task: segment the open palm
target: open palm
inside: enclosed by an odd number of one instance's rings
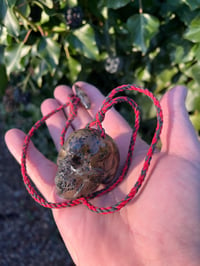
[[[199,225],[200,217],[200,144],[189,120],[184,104],[187,89],[178,86],[165,94],[161,102],[164,116],[164,125],[161,137],[162,147],[161,152],[157,151],[153,157],[143,189],[134,199],[118,212],[106,215],[99,215],[88,210],[85,206],[81,205],[70,208],[58,209],[53,210],[54,218],[63,239],[76,265],[190,265],[199,265],[200,257],[199,253],[200,247],[200,229]],[[53,202],[59,199],[55,195],[54,179],[56,171],[56,165],[47,159],[31,144],[28,154],[27,162],[28,174],[47,200]],[[123,182],[111,192],[91,201],[98,206],[108,206],[122,199],[124,195],[128,193],[135,183],[140,173],[148,147],[149,146],[138,137],[136,143],[132,162],[128,174]],[[103,124],[105,130],[116,142],[120,151],[121,168],[126,158],[131,134],[131,129],[127,123],[115,110],[111,110],[107,114]],[[68,131],[66,137],[74,130],[81,128],[91,121],[101,105],[104,98],[102,94],[93,86],[83,82],[76,83],[87,93],[92,103],[91,109],[86,110],[80,106],[77,116]],[[61,104],[67,101],[72,92],[68,86],[60,86],[55,89],[54,98],[45,100],[41,107],[43,116]],[[57,149],[60,150],[60,133],[65,124],[68,110],[66,108],[65,113],[60,112],[47,120],[47,125]],[[19,130],[13,129],[7,132],[5,139],[9,150],[19,162],[25,134]]]

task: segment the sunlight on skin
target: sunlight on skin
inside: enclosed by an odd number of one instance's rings
[[[199,265],[200,257],[199,253],[200,247],[200,230],[199,226],[200,214],[199,198],[200,182],[199,176],[200,168],[200,144],[194,129],[190,123],[184,103],[186,95],[186,89],[180,85],[165,94],[161,102],[164,116],[164,123],[161,138],[162,150],[154,155],[151,163],[146,182],[139,195],[120,211],[113,214],[103,215],[93,213],[82,206],[53,210],[54,218],[63,239],[76,265],[135,265]],[[56,166],[42,155],[35,147],[31,146],[28,156],[28,172],[32,180],[47,200],[55,201],[54,186],[54,178],[56,170]],[[140,173],[148,145],[138,137],[131,166],[125,180],[111,192],[92,201],[96,206],[107,206],[114,202],[118,201],[132,188]],[[116,141],[120,152],[122,166],[126,158],[131,133],[131,129],[127,123],[113,108],[107,113],[103,126],[108,134]],[[92,119],[101,105],[104,97],[95,87],[84,82],[76,82],[87,94],[92,102],[91,109],[79,108],[77,118],[73,121],[72,126],[67,134],[82,127]],[[58,86],[54,92],[54,99],[46,99],[41,106],[43,116],[64,102],[72,94],[72,90],[66,86]],[[60,147],[59,138],[69,110],[65,109],[65,114],[60,112],[47,120],[47,125],[58,151]],[[5,139],[9,150],[19,162],[24,138],[24,133],[17,129],[13,129],[7,132]]]

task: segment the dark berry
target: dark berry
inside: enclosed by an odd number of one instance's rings
[[[30,93],[29,92],[25,92],[22,94],[21,101],[24,105],[27,105],[30,101]]]
[[[30,101],[30,93],[28,92],[22,92],[22,90],[20,88],[16,87],[13,94],[14,98],[14,101],[19,104],[20,103],[24,104],[25,105],[29,103]]]
[[[22,93],[21,88],[20,90],[17,86],[14,90],[13,94],[14,98],[14,100],[16,103],[20,103],[21,101]]]
[[[113,74],[119,71],[121,68],[122,61],[120,57],[115,56],[113,57],[108,57],[105,62],[105,70],[109,73]]]
[[[81,7],[77,6],[77,7],[68,8],[66,11],[66,12],[65,16],[67,25],[71,28],[69,29],[75,29],[79,28],[82,24],[83,18],[83,13]]]

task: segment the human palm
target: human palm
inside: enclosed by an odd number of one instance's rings
[[[161,102],[164,116],[164,124],[161,136],[162,149],[154,154],[146,179],[146,183],[136,197],[117,213],[102,215],[91,212],[82,205],[69,208],[53,210],[53,215],[61,235],[76,265],[184,265],[197,265],[200,260],[199,252],[200,248],[200,208],[199,199],[200,181],[199,177],[200,167],[200,144],[189,120],[184,105],[184,99],[187,91],[182,87],[177,87],[165,94]],[[56,171],[56,165],[48,160],[31,144],[27,160],[28,174],[47,200],[52,202],[60,200],[55,193],[54,179]],[[91,201],[98,206],[108,206],[122,199],[124,195],[128,193],[137,180],[143,165],[145,156],[149,146],[138,137],[137,138],[132,162],[125,180],[110,193]],[[127,123],[114,109],[107,113],[103,126],[107,132],[116,142],[120,151],[120,168],[126,159],[131,133],[131,129]],[[84,127],[94,116],[101,105],[104,98],[96,88],[83,82],[77,82],[88,95],[92,103],[91,107],[88,111],[81,107],[78,110],[78,114],[68,131],[67,136],[74,130]],[[43,115],[67,101],[72,92],[70,88],[65,86],[60,86],[55,89],[54,95],[55,99],[48,99],[44,101],[41,107]],[[66,108],[65,114],[61,112],[57,113],[46,122],[57,149],[60,148],[59,140],[61,131],[65,124],[68,111]],[[9,149],[19,162],[24,138],[24,133],[15,128],[7,132],[5,139]]]

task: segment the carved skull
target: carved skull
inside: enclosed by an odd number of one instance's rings
[[[74,199],[87,196],[96,190],[100,184],[106,184],[112,181],[117,171],[119,163],[119,153],[116,145],[111,137],[106,134],[104,139],[102,138],[99,131],[95,129],[81,129],[73,132],[66,141],[59,152],[57,161],[58,167],[55,179],[57,194],[63,198],[68,199]]]

